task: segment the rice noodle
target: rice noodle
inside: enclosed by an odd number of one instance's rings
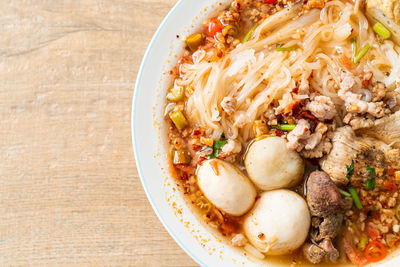
[[[284,9],[266,19],[255,31],[251,40],[237,47],[220,60],[213,62],[206,62],[203,52],[197,52],[194,62],[182,64],[181,71],[180,85],[191,85],[195,90],[188,100],[186,106],[186,111],[191,121],[211,130],[213,138],[218,138],[223,132],[229,139],[237,139],[242,142],[246,142],[253,137],[252,124],[255,119],[260,119],[274,101],[280,100],[284,94],[290,92],[303,81],[308,81],[311,87],[318,91],[321,95],[329,96],[335,104],[343,103],[337,94],[339,79],[342,68],[338,62],[337,57],[343,54],[351,59],[353,53],[349,38],[351,34],[356,36],[360,49],[368,42],[372,46],[360,65],[355,66],[358,72],[371,71],[375,77],[381,79],[387,87],[391,87],[400,82],[400,49],[390,41],[386,41],[383,45],[378,44],[376,39],[367,19],[359,8],[360,1],[355,5],[349,2],[341,0],[334,0],[326,3],[325,7],[321,10],[313,9],[299,16],[299,5]],[[233,97],[236,101],[236,109],[234,113],[229,115],[224,112],[220,104],[225,96]],[[299,49],[288,52],[279,52],[274,49],[279,42],[289,46],[299,45]],[[389,77],[385,75],[386,69],[393,69]],[[361,88],[362,82],[357,78],[356,82]]]

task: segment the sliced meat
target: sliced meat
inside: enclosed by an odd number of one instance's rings
[[[369,102],[362,100],[362,94],[357,94],[351,91],[354,85],[355,85],[354,76],[352,76],[348,73],[342,73],[342,80],[340,84],[341,89],[338,91],[338,95],[345,103],[346,108],[348,112],[360,114],[367,113],[372,115],[377,118],[381,118],[385,115],[384,106],[384,102]]]
[[[390,116],[375,121],[374,126],[367,129],[363,132],[388,144],[392,145],[396,148],[400,148],[400,111],[398,111]]]
[[[361,129],[368,128],[374,125],[374,121],[373,118],[371,118],[364,116],[360,116],[350,113],[349,113],[344,117],[343,122],[351,126],[353,130],[357,130]]]
[[[316,236],[316,241],[320,241],[328,238],[329,239],[333,240],[337,236],[340,231],[343,221],[343,214],[339,213],[339,214],[330,215],[330,216],[324,218],[322,222],[319,226],[319,233],[317,237]]]
[[[288,149],[293,150],[299,152],[303,149],[305,145],[304,142],[306,140],[310,137],[311,134],[310,129],[310,125],[308,121],[304,119],[300,119],[294,130],[289,133],[287,137],[288,142],[287,145]]]
[[[305,149],[308,150],[312,150],[318,146],[316,145],[319,145],[322,139],[322,134],[320,133],[312,133],[309,138],[306,140],[305,145]]]
[[[307,243],[303,245],[302,250],[305,257],[308,261],[314,264],[317,264],[326,261],[334,262],[338,259],[340,255],[338,251],[333,245],[332,241],[330,239],[326,239],[318,245],[310,243]]]
[[[326,253],[326,259],[332,262],[334,262],[338,259],[340,255],[339,252],[334,246],[331,240],[329,239],[325,239],[321,244],[320,242],[320,246]]]
[[[304,119],[300,119],[297,124],[294,130],[290,132],[287,136],[288,141],[287,146],[289,150],[293,150],[299,152],[304,149],[309,151],[314,149],[321,143],[323,135],[319,131],[311,134],[310,127],[310,123]]]
[[[334,118],[336,114],[336,109],[334,104],[330,98],[325,96],[316,96],[313,100],[306,105],[306,110],[308,110],[316,117],[321,121],[329,120]]]
[[[352,197],[343,197],[342,200],[344,204],[344,208],[345,210],[349,210],[351,209],[353,205],[353,201]]]
[[[327,154],[331,151],[332,147],[332,145],[330,139],[326,138],[324,140],[317,145],[314,149],[310,150],[302,150],[300,154],[305,158],[320,158]]]
[[[221,158],[228,162],[233,163],[237,160],[238,153],[240,153],[242,148],[242,146],[240,142],[236,140],[232,139],[228,139],[228,142],[222,148],[220,153],[219,154],[220,158]]]
[[[329,261],[333,262],[337,260],[339,256],[339,252],[334,246],[332,242],[338,235],[342,226],[344,217],[343,214],[345,210],[346,206],[335,184],[325,172],[319,171],[315,171],[310,174],[307,183],[307,193],[306,197],[312,218],[312,227],[310,231],[310,240],[315,243],[312,245],[308,244],[303,247],[303,253],[308,260],[313,263],[319,263],[323,261]]]
[[[342,184],[344,185],[348,183],[348,179],[346,177],[347,172],[346,165],[350,165],[351,163],[363,149],[368,147],[366,144],[363,148],[359,142],[355,142],[356,138],[355,134],[351,127],[347,126],[336,130],[332,139],[332,149],[330,153],[320,161],[321,168],[332,178],[335,183]]]
[[[311,173],[308,179],[307,184],[307,202],[312,216],[323,217],[329,217],[336,214],[341,212],[344,206],[342,199],[337,187],[332,181],[327,173],[320,171],[316,171]]]
[[[242,147],[240,142],[236,141],[238,140],[229,139],[227,143],[222,148],[222,152],[225,156],[229,156],[233,154],[239,153],[240,152]]]
[[[383,142],[373,138],[365,136],[361,137],[357,137],[351,126],[346,126],[336,130],[332,138],[332,149],[330,153],[320,160],[320,165],[323,171],[327,173],[335,183],[345,185],[349,182],[346,176],[347,172],[346,165],[350,165],[353,160],[355,161],[354,174],[352,177],[352,183],[367,178],[360,175],[365,173],[366,166],[373,166],[376,168],[382,168],[384,169],[389,166],[396,168],[399,166],[400,155],[398,150],[392,148]],[[392,131],[390,125],[385,126]]]
[[[314,244],[310,243],[307,243],[303,245],[302,250],[305,257],[308,261],[314,264],[316,264],[320,263],[324,260],[327,253],[320,247]]]
[[[382,101],[385,98],[386,94],[386,87],[384,83],[377,81],[379,82],[375,82],[372,86],[372,102]]]

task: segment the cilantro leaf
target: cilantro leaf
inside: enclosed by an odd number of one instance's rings
[[[346,165],[347,172],[346,176],[350,181],[350,179],[354,173],[354,161],[353,159],[350,165],[351,166]]]
[[[370,190],[373,190],[375,187],[375,181],[376,173],[375,168],[367,167],[366,166],[366,170],[369,175],[369,179],[366,182],[366,188]]]
[[[218,141],[214,141],[213,146],[213,153],[207,156],[207,159],[210,159],[219,157],[219,153],[221,152],[223,146],[227,144],[229,142],[226,140],[222,140]]]

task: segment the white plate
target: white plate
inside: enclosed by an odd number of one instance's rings
[[[165,156],[167,152],[163,114],[164,102],[166,87],[169,83],[169,77],[167,73],[177,60],[183,46],[183,41],[189,32],[193,32],[195,26],[199,24],[204,17],[220,5],[213,0],[180,0],[167,16],[155,34],[144,57],[138,76],[135,89],[132,110],[132,137],[137,166],[142,183],[148,198],[161,222],[176,241],[196,262],[203,266],[288,266],[288,263],[283,264],[260,261],[249,257],[241,250],[232,247],[222,238],[199,218],[197,213],[193,211],[191,204],[184,197],[175,181],[168,172]],[[396,259],[384,266],[400,266],[400,260]]]

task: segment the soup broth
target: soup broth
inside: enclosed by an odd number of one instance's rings
[[[261,259],[265,257],[288,264],[313,265],[355,264],[359,266],[382,260],[400,246],[400,168],[399,164],[400,100],[400,48],[395,42],[391,28],[369,17],[361,1],[327,0],[292,1],[288,0],[237,0],[231,2],[224,10],[202,22],[202,28],[184,39],[186,46],[176,65],[170,72],[173,82],[166,92],[167,104],[165,108],[172,173],[181,183],[192,204],[196,206],[204,220],[230,240],[231,244]]]

